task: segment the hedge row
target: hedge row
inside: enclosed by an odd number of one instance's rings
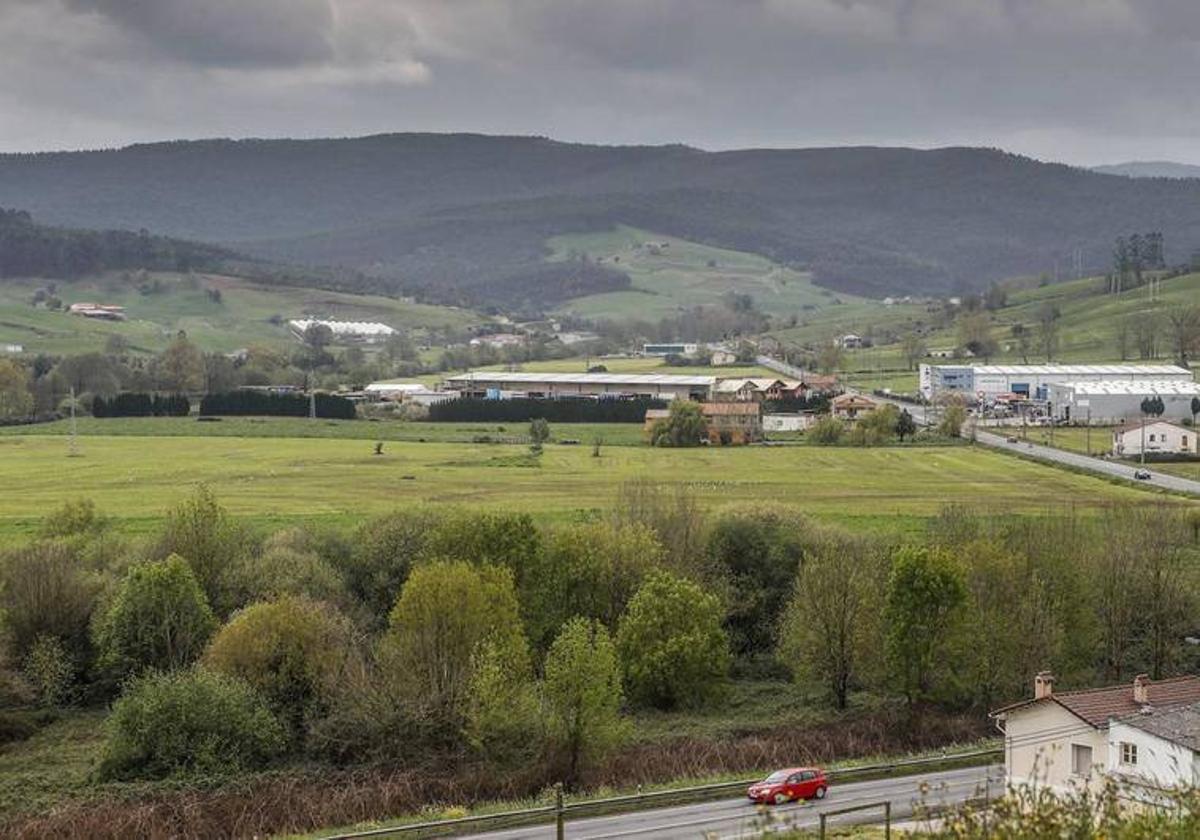
[[[788,398],[765,401],[763,409],[765,413],[777,413],[784,414],[810,412],[819,414],[829,412],[830,398],[827,394],[817,394],[813,393],[806,398]]]
[[[459,398],[430,405],[429,420],[445,422],[523,422],[539,418],[558,423],[642,423],[647,409],[663,409],[669,405],[666,401],[646,398],[626,399],[532,399],[528,398],[498,399]]]
[[[94,417],[101,418],[157,416],[187,416],[190,412],[191,406],[187,397],[181,394],[168,395],[127,392],[108,398],[98,396],[94,398],[92,405],[92,413]]]
[[[258,391],[234,391],[205,395],[200,402],[200,414],[210,416],[231,416],[248,415],[308,417],[310,412],[310,401],[308,395],[267,393]],[[315,397],[316,417],[336,419],[354,419],[356,415],[354,403],[344,397],[318,393]]]

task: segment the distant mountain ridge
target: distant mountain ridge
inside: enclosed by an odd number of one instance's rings
[[[991,280],[1047,270],[1082,248],[1086,268],[1107,268],[1114,237],[1137,231],[1162,230],[1170,254],[1200,248],[1200,181],[1121,178],[987,149],[949,148],[930,150],[864,147],[708,152],[680,145],[611,147],[563,143],[543,138],[474,135],[395,134],[328,140],[201,140],[141,145],[106,151],[0,156],[0,206],[24,208],[46,222],[83,227],[136,229],[218,243],[266,258],[362,269],[384,287],[454,303],[540,306],[590,292],[620,288],[629,280],[612,267],[574,261],[546,266],[544,243],[552,235],[605,229],[620,224],[766,256],[786,265],[813,271],[817,283],[873,296],[979,288]]]
[[[1200,166],[1167,161],[1132,161],[1121,163],[1091,167],[1092,171],[1135,178],[1200,178]]]

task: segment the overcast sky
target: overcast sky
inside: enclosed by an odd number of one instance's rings
[[[855,144],[934,146],[966,144],[996,146],[1044,159],[1089,164],[1137,159],[1169,159],[1200,164],[1200,0],[0,0],[0,151],[104,147],[151,140],[209,137],[343,136],[396,131],[461,131],[547,135],[558,139],[605,143],[685,143],[711,149],[753,146],[795,147]]]

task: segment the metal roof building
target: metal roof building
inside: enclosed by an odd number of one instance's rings
[[[1108,380],[1127,381],[1193,381],[1193,373],[1186,368],[1173,365],[1123,364],[967,365],[933,365],[921,364],[920,369],[920,391],[929,400],[947,392],[961,392],[972,398],[988,399],[1006,393],[1020,394],[1035,399],[1047,399],[1047,387],[1052,383],[1078,383]]]
[[[623,374],[607,373],[585,374],[475,371],[446,378],[446,387],[463,392],[464,396],[490,397],[513,396],[525,396],[542,398],[604,396],[646,396],[665,399],[681,398],[706,399],[718,379],[712,376],[656,374]]]
[[[1141,402],[1148,397],[1159,397],[1163,402],[1164,410],[1162,420],[1182,420],[1192,418],[1192,400],[1200,397],[1200,383],[1188,380],[1152,380],[1106,380],[1047,384],[1047,397],[1053,417],[1073,422],[1106,425],[1118,424],[1141,418]]]

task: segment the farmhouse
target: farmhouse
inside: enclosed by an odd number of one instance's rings
[[[763,378],[731,378],[719,380],[714,387],[713,393],[715,398],[722,401],[753,401],[758,402],[802,397],[808,388],[804,383],[794,380]]]
[[[728,402],[718,403],[710,402],[701,404],[701,410],[707,425],[709,443],[714,444],[729,445],[734,444],[738,445],[760,441],[763,436],[763,419],[759,404],[752,402]],[[665,409],[648,409],[645,414],[644,430],[648,436],[651,432],[655,423],[669,417],[669,411]]]
[[[1198,451],[1196,429],[1183,427],[1159,420],[1150,420],[1120,427],[1113,432],[1113,454],[1126,457],[1140,456],[1144,451],[1146,455],[1195,455]]]
[[[682,398],[702,401],[707,399],[717,381],[715,377],[660,374],[598,374],[543,373],[478,371],[447,377],[446,384],[449,389],[460,391],[464,397],[489,398],[529,397],[533,398],[610,397],[648,397],[662,399]]]
[[[107,304],[102,304],[87,302],[81,302],[70,305],[68,313],[84,317],[103,320],[120,321],[126,320],[125,310],[123,306]]]
[[[1060,693],[1053,690],[1054,678],[1050,672],[1041,672],[1034,679],[1034,697],[994,710],[990,715],[1004,731],[1006,779],[1009,785],[1045,785],[1055,790],[1066,791],[1079,784],[1098,785],[1107,766],[1110,734],[1120,738],[1122,729],[1109,733],[1113,719],[1126,721],[1149,710],[1169,710],[1200,703],[1200,677],[1187,676],[1153,682],[1145,675],[1137,676],[1131,685]]]
[[[841,394],[831,400],[831,411],[834,417],[853,420],[857,418],[860,414],[875,410],[880,404],[874,400],[858,394]]]
[[[1141,800],[1150,802],[1159,801],[1163,791],[1193,788],[1200,782],[1200,703],[1164,709],[1149,707],[1129,716],[1113,719],[1109,726],[1106,773],[1122,784],[1127,792]]]
[[[1110,425],[1119,424],[1141,416],[1141,404],[1146,398],[1159,397],[1163,402],[1165,418],[1179,420],[1190,418],[1192,414],[1192,400],[1200,397],[1200,383],[1186,380],[1107,380],[1047,384],[1047,397],[1052,415],[1056,418],[1075,423],[1089,422],[1093,424]]]
[[[293,319],[287,323],[295,338],[303,339],[305,332],[312,326],[323,326],[329,328],[335,340],[369,343],[381,342],[396,334],[396,330],[385,324],[377,322],[364,322],[312,319]]]
[[[864,340],[861,336],[851,333],[837,337],[836,342],[842,349],[860,349],[864,347]]]
[[[1131,382],[1162,381],[1193,382],[1193,374],[1186,368],[1170,365],[1113,364],[1107,365],[940,365],[920,364],[920,392],[927,399],[932,400],[950,391],[989,400],[1000,394],[1011,393],[1038,400],[1047,400],[1048,385],[1054,383],[1078,383],[1117,380]]]

